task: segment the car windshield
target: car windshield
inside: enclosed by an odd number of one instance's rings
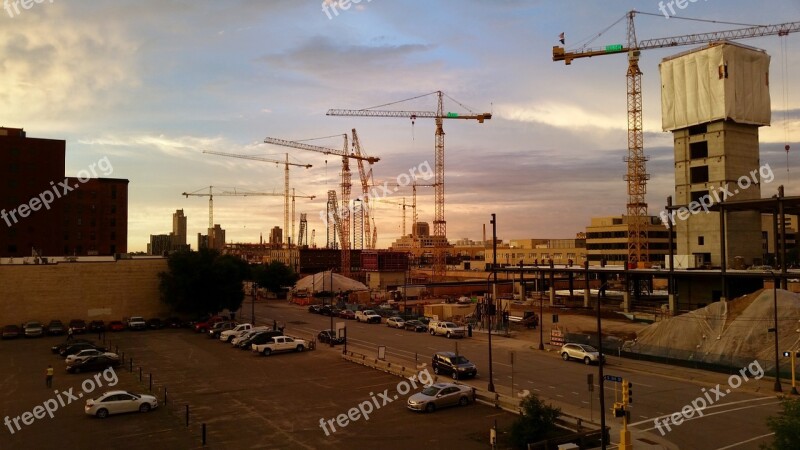
[[[453,363],[456,364],[468,364],[469,362],[469,360],[462,356],[458,356],[453,358]]]
[[[437,387],[432,386],[428,386],[430,387],[425,388],[421,393],[428,396],[434,396],[438,394],[441,389]]]

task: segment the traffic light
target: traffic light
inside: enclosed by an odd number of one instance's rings
[[[622,384],[622,402],[625,406],[632,403],[632,383],[627,381],[628,380],[623,379]]]
[[[620,418],[618,417],[624,417],[625,413],[623,403],[615,402],[613,406],[613,409],[614,417]]]

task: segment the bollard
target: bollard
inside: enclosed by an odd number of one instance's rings
[[[149,392],[152,392],[152,373],[149,373]]]
[[[133,359],[131,356],[129,359],[129,372],[132,372],[133,360]]]
[[[186,427],[190,426],[189,425],[189,404],[185,405],[185,415]]]
[[[204,423],[202,423],[202,445],[205,446],[206,442],[206,424]]]
[[[139,380],[141,383],[142,379],[142,369],[143,368],[139,367]]]
[[[164,405],[167,405],[168,396],[167,395],[167,388],[168,387],[164,386]]]
[[[121,356],[122,363],[124,366],[125,356],[124,351],[123,353],[122,351]]]

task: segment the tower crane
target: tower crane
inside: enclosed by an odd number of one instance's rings
[[[404,196],[402,202],[396,202],[385,200],[379,199],[375,199],[376,202],[378,202],[395,205],[402,207],[403,211],[402,234],[402,236],[406,236],[406,207],[413,205],[406,202],[406,198]]]
[[[443,96],[447,95],[440,91],[431,93],[396,102],[358,110],[338,109],[329,109],[327,115],[336,116],[410,118],[413,125],[418,118],[426,118],[435,119],[436,128],[435,135],[435,202],[434,233],[436,245],[434,249],[433,280],[442,280],[446,274],[446,261],[445,249],[442,242],[446,242],[446,225],[444,213],[444,142],[443,119],[452,119],[475,120],[481,123],[492,118],[492,113],[481,113],[461,114],[453,112],[444,112]],[[435,94],[437,97],[437,111],[403,111],[381,110],[375,109],[419,98]],[[470,109],[447,96],[465,109]]]
[[[300,245],[294,241],[295,223],[295,204],[296,198],[303,198],[312,200],[317,197],[313,195],[295,195],[295,188],[292,188],[290,196],[291,200],[291,228],[290,243],[294,243],[296,245]],[[285,196],[285,194],[257,192],[238,191],[235,187],[233,191],[227,191],[223,192],[223,195],[238,196]]]
[[[628,53],[627,83],[628,135],[628,155],[625,160],[627,165],[626,175],[628,199],[627,207],[628,221],[628,263],[635,264],[649,261],[648,249],[646,187],[649,176],[646,172],[646,157],[643,150],[641,72],[638,64],[641,50],[643,50],[709,43],[722,40],[738,40],[773,35],[784,36],[791,32],[800,31],[800,22],[792,22],[774,25],[756,26],[722,31],[693,34],[637,41],[634,20],[636,13],[661,17],[657,14],[644,13],[631,10],[620,21],[627,17],[627,43],[608,45],[602,48],[585,48],[569,52],[560,46],[553,46],[553,61],[564,61],[567,66],[575,59],[614,54]]]
[[[344,144],[342,150],[340,150],[308,144],[301,142],[269,137],[264,139],[264,143],[322,153],[328,155],[334,155],[341,156],[342,160],[341,187],[341,197],[342,213],[339,217],[339,221],[336,225],[344,231],[340,233],[340,242],[342,253],[341,261],[342,265],[341,274],[349,277],[350,269],[350,241],[349,237],[350,223],[350,208],[351,174],[349,166],[349,159],[354,159],[363,164],[363,161],[367,161],[371,165],[380,160],[380,158],[364,156],[360,154],[353,154],[349,153],[347,134],[343,134]]]
[[[223,191],[215,194],[213,191],[213,186],[208,186],[208,193],[201,193],[200,190],[189,193],[185,192],[181,194],[188,198],[190,196],[205,197],[209,197],[209,229],[213,228],[213,199],[215,195],[219,197],[226,197],[239,196],[243,197],[252,196],[282,196],[285,194],[262,192],[239,191],[235,188],[231,191]],[[316,198],[316,196],[299,195],[295,196],[293,193],[292,200],[294,202],[295,197],[304,198],[312,200]]]
[[[285,169],[284,184],[284,232],[286,244],[289,243],[288,229],[289,225],[289,166],[303,167],[307,169],[313,166],[309,164],[304,164],[290,163],[288,157],[288,152],[286,155],[285,162],[280,161],[257,156],[236,154],[222,152],[210,151],[205,150],[204,153],[243,159],[259,161],[280,164],[284,164]]]
[[[367,248],[371,250],[375,249],[377,238],[377,229],[374,225],[370,226],[370,220],[371,214],[369,202],[370,200],[370,189],[374,186],[373,173],[372,168],[366,171],[364,165],[364,159],[361,146],[355,127],[352,130],[352,141],[353,153],[356,157],[362,188],[362,198],[365,205],[364,210],[364,232],[367,237]]]

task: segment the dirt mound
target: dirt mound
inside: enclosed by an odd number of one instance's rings
[[[626,346],[626,350],[647,355],[734,366],[740,366],[756,359],[767,362],[774,359],[774,336],[768,329],[774,327],[773,290],[761,290],[729,302],[715,302],[703,308],[650,325],[639,333],[635,341]],[[778,289],[778,326],[780,351],[798,350],[800,341],[800,295]]]

